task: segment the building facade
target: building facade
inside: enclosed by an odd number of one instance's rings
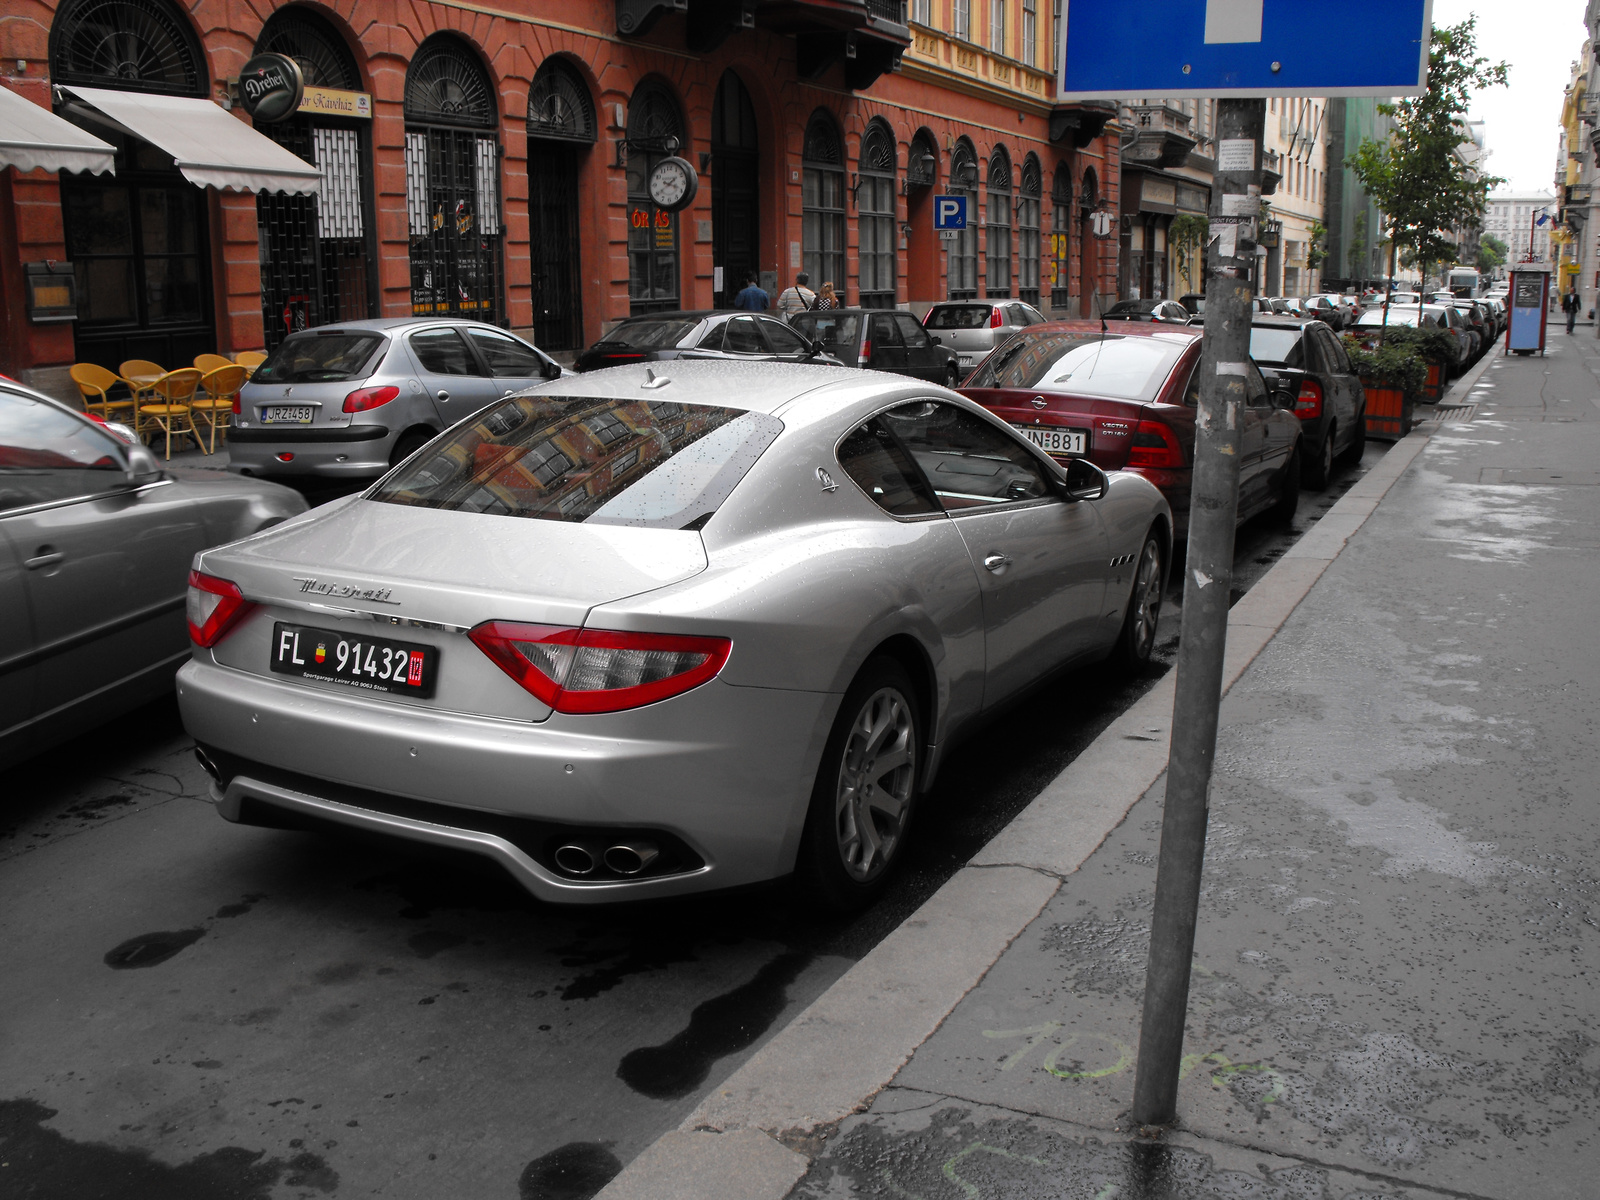
[[[1550,263],[1551,235],[1557,213],[1556,196],[1546,192],[1517,194],[1490,194],[1481,232],[1493,235],[1508,246],[1508,267],[1526,261]],[[1541,215],[1547,217],[1543,224],[1538,223]]]
[[[1357,284],[1382,278],[1387,272],[1387,232],[1384,214],[1362,186],[1355,172],[1345,164],[1365,139],[1383,143],[1392,131],[1392,119],[1378,111],[1379,99],[1370,97],[1338,97],[1327,100],[1327,195],[1324,222],[1328,230],[1323,277]]]
[[[1119,144],[1114,105],[1053,103],[1052,12],[1024,0],[849,0],[804,0],[762,7],[698,0],[528,0],[491,9],[429,1],[235,6],[212,0],[21,0],[0,27],[0,83],[64,114],[62,84],[235,103],[240,66],[269,49],[295,58],[314,93],[294,116],[259,131],[324,172],[318,196],[224,191],[187,182],[156,146],[119,134],[116,176],[3,172],[0,193],[0,278],[9,300],[0,369],[59,386],[67,363],[141,357],[179,366],[195,353],[271,347],[290,330],[356,317],[457,314],[526,332],[550,351],[577,350],[629,314],[727,303],[750,272],[779,287],[804,268],[851,303],[919,308],[945,297],[1015,296],[1063,313],[1085,311],[1116,286],[1116,243],[1092,236],[1090,213],[1119,203]],[[79,279],[79,320],[37,327],[18,314],[25,263],[71,262]],[[668,153],[688,159],[701,173],[696,199],[677,213],[656,207],[645,188],[650,167]],[[932,230],[932,195],[966,194],[973,220],[953,241]]]
[[[1140,99],[1124,101],[1120,108],[1122,168],[1119,293],[1123,299],[1164,299],[1204,290],[1204,259],[1207,221],[1215,163],[1216,101]]]
[[[1270,171],[1278,177],[1270,198],[1270,210],[1259,254],[1263,255],[1259,288],[1266,296],[1307,296],[1319,290],[1324,257],[1327,252],[1325,219],[1328,188],[1327,153],[1328,100],[1319,98],[1269,98],[1263,152]]]

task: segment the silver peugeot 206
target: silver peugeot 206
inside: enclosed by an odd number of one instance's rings
[[[1084,459],[1060,467],[987,411],[948,390],[902,377],[809,366],[682,361],[599,371],[506,397],[454,425],[366,491],[195,559],[188,600],[193,656],[179,674],[180,705],[226,819],[286,827],[338,824],[476,852],[495,860],[538,897],[559,902],[652,898],[797,874],[816,899],[839,910],[866,903],[882,885],[944,750],[990,710],[1062,667],[1117,655],[1135,665],[1150,655],[1170,547],[1171,513],[1158,491],[1138,475],[1106,475]]]

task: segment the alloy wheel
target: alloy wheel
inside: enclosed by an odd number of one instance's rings
[[[842,756],[836,793],[834,826],[840,860],[847,874],[858,883],[868,882],[882,872],[896,853],[910,807],[915,775],[915,726],[909,701],[897,688],[888,687],[877,690],[864,702],[851,725]]]
[[[1141,661],[1148,657],[1153,647],[1158,623],[1161,599],[1162,568],[1160,547],[1153,538],[1146,542],[1140,558],[1133,589],[1132,602],[1134,607],[1131,651]]]

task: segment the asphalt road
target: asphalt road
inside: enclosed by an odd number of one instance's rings
[[[820,920],[780,887],[600,912],[540,905],[478,860],[385,843],[229,826],[204,805],[205,783],[170,701],[159,702],[0,776],[0,928],[8,962],[0,985],[0,1194],[147,1199],[324,1195],[589,1197],[631,1156],[684,1117],[704,1093],[907,916],[1168,668],[1176,655],[1179,595],[1175,584],[1163,614],[1155,663],[1137,680],[1090,668],[1053,679],[952,752],[923,807],[900,874],[885,901],[854,920]],[[1344,469],[1326,494],[1307,494],[1290,530],[1255,521],[1238,534],[1235,589],[1242,594],[1362,473]]]

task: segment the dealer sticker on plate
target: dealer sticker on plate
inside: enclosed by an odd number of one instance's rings
[[[1019,430],[1032,442],[1049,453],[1065,455],[1083,455],[1087,453],[1088,430],[1029,426],[1018,426]]]

